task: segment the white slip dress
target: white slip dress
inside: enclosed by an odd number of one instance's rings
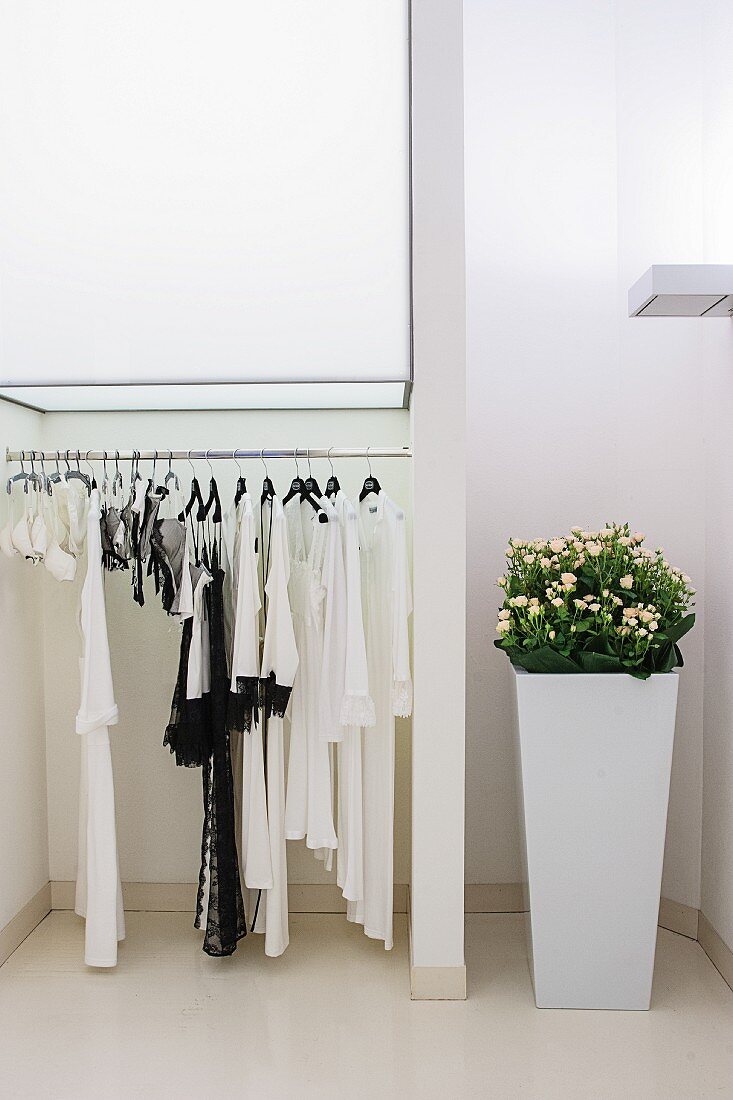
[[[328,741],[321,735],[321,682],[324,647],[324,610],[326,591],[323,584],[323,571],[326,554],[328,524],[321,524],[309,504],[294,498],[285,505],[290,563],[289,595],[299,663],[293,686],[291,709],[291,729],[285,816],[286,837],[290,840],[305,839],[307,846],[323,858],[339,846],[333,821],[332,798],[331,760]]]
[[[289,942],[285,797],[284,717],[291,698],[291,692],[299,662],[288,592],[289,574],[289,559],[286,522],[281,502],[276,498],[272,505],[272,525],[270,535],[270,567],[265,590],[268,611],[265,631],[262,664],[262,676],[271,693],[267,723],[267,761],[268,825],[273,884],[265,896],[265,954],[274,958],[284,952]]]
[[[87,573],[81,597],[81,625],[83,640],[83,656],[80,661],[81,679],[81,698],[75,726],[82,743],[79,814],[79,841],[75,912],[86,919],[85,940],[85,961],[88,966],[111,967],[116,966],[118,941],[124,939],[125,929],[116,832],[113,778],[109,726],[118,723],[118,710],[114,697],[105,609],[100,524],[101,514],[99,490],[93,489],[87,515]]]
[[[410,716],[412,705],[412,685],[409,654],[408,623],[412,602],[408,570],[405,514],[381,490],[377,497],[369,496],[360,505],[360,532],[362,587],[369,684],[375,707],[376,725],[362,735],[364,896],[362,901],[347,903],[347,919],[363,924],[366,936],[384,941],[386,950],[393,946],[394,786],[395,742],[395,716]]]

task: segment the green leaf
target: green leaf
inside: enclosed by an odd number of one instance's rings
[[[675,651],[676,647],[670,644],[660,651],[654,662],[654,671],[661,673],[669,673],[678,664],[677,655]]]
[[[621,661],[618,657],[591,651],[584,651],[578,654],[577,659],[583,671],[587,673],[621,673],[625,671]]]
[[[529,672],[538,673],[576,673],[580,671],[579,666],[572,660],[548,646],[544,646],[531,652],[519,655],[513,662]]]
[[[690,613],[685,616],[677,623],[666,628],[664,632],[664,637],[671,642],[676,643],[692,628],[695,622],[695,613]]]

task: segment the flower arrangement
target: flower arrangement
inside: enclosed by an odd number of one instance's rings
[[[677,643],[692,627],[696,616],[688,611],[694,594],[689,577],[668,563],[661,548],[652,551],[642,545],[646,536],[631,531],[628,525],[613,524],[593,532],[575,526],[569,536],[529,542],[512,538],[507,549],[507,573],[497,579],[505,598],[498,617],[496,646],[506,652],[513,664],[535,673],[627,673],[644,680],[654,673],[665,673],[684,663]]]

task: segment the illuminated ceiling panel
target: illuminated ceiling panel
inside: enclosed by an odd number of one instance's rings
[[[179,383],[405,381],[410,377],[409,298],[408,44],[406,0],[349,0],[349,4],[219,0],[206,5],[183,5],[173,0],[110,6],[90,0],[50,5],[44,0],[4,6],[0,63],[0,385]]]

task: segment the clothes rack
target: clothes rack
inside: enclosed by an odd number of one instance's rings
[[[70,459],[84,461],[94,461],[115,460],[119,461],[146,460],[199,460],[204,461],[218,459],[286,459],[301,458],[305,459],[386,458],[412,458],[412,448],[310,448],[298,447],[288,449],[170,450],[166,448],[155,450],[120,450],[113,448],[106,450],[31,450],[13,451],[6,449],[6,462],[35,461],[52,462],[58,459]]]

